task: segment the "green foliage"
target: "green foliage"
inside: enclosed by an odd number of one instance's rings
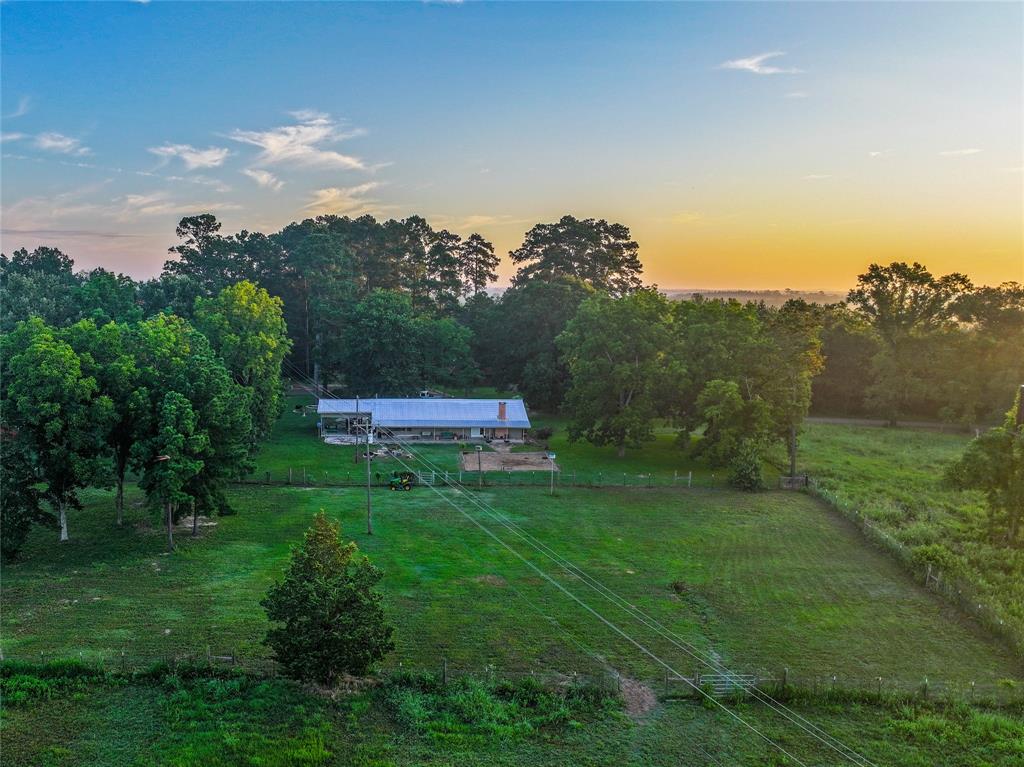
[[[867,390],[872,384],[872,359],[878,351],[878,341],[866,320],[841,304],[824,307],[822,314],[822,356],[825,361],[823,370],[812,383],[813,397],[812,409],[816,414],[857,416],[866,413]]]
[[[5,562],[9,562],[17,557],[33,527],[39,525],[50,528],[57,528],[58,520],[41,506],[42,499],[33,458],[22,441],[5,434],[0,439],[0,557]]]
[[[240,476],[250,468],[248,456],[253,442],[248,390],[233,381],[220,358],[212,349],[208,340],[187,321],[172,315],[158,315],[137,325],[135,329],[135,353],[140,382],[148,393],[147,418],[139,422],[140,436],[132,453],[134,465],[142,471],[155,464],[166,440],[173,440],[174,425],[165,437],[159,434],[166,427],[159,422],[168,394],[173,392],[184,398],[195,417],[194,428],[184,412],[184,404],[175,396],[173,409],[180,417],[167,413],[167,418],[192,430],[186,437],[184,452],[203,462],[200,470],[190,477],[182,493],[195,501],[198,510],[208,513],[223,513],[229,511],[223,489],[229,480]],[[167,502],[160,496],[152,496],[159,505]],[[190,440],[193,435],[199,438],[198,442]]]
[[[623,454],[626,446],[637,447],[653,438],[652,421],[657,412],[655,394],[663,377],[675,374],[675,367],[666,353],[669,336],[667,324],[669,305],[665,298],[653,290],[640,290],[616,299],[599,294],[582,303],[576,315],[556,341],[568,364],[572,383],[563,406],[572,419],[569,427],[570,439],[584,439],[596,445],[613,444]]]
[[[1001,535],[1010,546],[1017,545],[1024,509],[1024,426],[1018,426],[1018,411],[1024,405],[1019,394],[1014,406],[1007,414],[1004,424],[979,436],[968,445],[962,457],[948,468],[946,478],[956,488],[983,491],[988,504],[990,537],[994,537],[997,529],[1001,529]]]
[[[567,214],[556,223],[538,224],[526,233],[523,244],[509,253],[513,262],[521,265],[513,280],[513,285],[520,286],[534,280],[545,281],[555,277],[566,276],[581,280],[598,291],[620,296],[640,288],[642,267],[638,257],[639,246],[631,238],[628,227],[603,220],[587,219],[581,220]]]
[[[99,326],[110,322],[129,323],[142,319],[142,311],[137,302],[137,284],[128,275],[112,273],[100,267],[87,273],[75,293],[75,298],[80,316],[92,320]]]
[[[531,280],[519,286],[512,287],[503,294],[488,324],[482,325],[478,333],[487,333],[475,341],[482,355],[481,362],[493,381],[500,385],[513,384],[532,408],[555,412],[561,404],[570,381],[568,369],[556,344],[556,339],[576,313],[581,303],[595,292],[587,284],[574,277],[559,276],[544,280]]]
[[[467,386],[475,377],[475,367],[469,353],[469,330],[448,319],[436,319],[415,314],[411,298],[399,292],[379,290],[374,292],[349,310],[346,339],[343,345],[341,367],[345,372],[347,385],[351,392],[364,395],[403,396],[432,385]]]
[[[68,540],[66,513],[68,507],[78,508],[78,491],[94,482],[102,482],[106,466],[104,462],[105,433],[114,417],[112,401],[99,388],[96,379],[83,370],[83,361],[69,345],[39,319],[19,323],[12,333],[2,338],[3,386],[0,395],[0,415],[4,429],[18,440],[25,455],[31,456],[37,480],[44,484],[40,492],[58,514],[61,524],[61,540]],[[31,508],[31,500],[25,499],[19,504],[24,508]]]
[[[477,233],[473,233],[462,242],[459,252],[461,270],[465,287],[465,292],[468,296],[482,294],[487,286],[497,280],[496,269],[501,259],[495,254],[493,245]]]
[[[195,314],[196,327],[206,336],[236,382],[250,392],[249,401],[255,440],[266,439],[282,410],[281,366],[290,348],[281,300],[251,282],[243,281],[225,288],[213,299],[197,299]]]
[[[729,483],[738,489],[749,492],[754,492],[764,488],[764,482],[762,468],[762,457],[761,450],[755,441],[749,439],[745,439],[740,442],[738,449],[731,459],[729,465]]]
[[[295,678],[329,684],[344,674],[363,674],[394,648],[392,626],[385,618],[380,594],[373,589],[384,575],[364,557],[359,557],[354,543],[341,545],[339,524],[328,520],[322,511],[315,517],[300,546],[294,549],[283,581],[274,585],[261,603],[274,626],[268,631],[266,641],[280,664]]]
[[[388,677],[382,691],[382,701],[401,725],[441,746],[448,747],[464,747],[484,744],[495,739],[505,740],[518,739],[578,724],[577,718],[615,710],[618,702],[613,693],[595,687],[579,686],[555,689],[529,678],[517,682],[465,676],[443,683],[435,676],[427,674],[397,674]]]
[[[760,398],[744,399],[740,392],[739,384],[734,381],[711,380],[697,399],[696,408],[697,419],[704,423],[702,438],[692,444],[691,452],[716,467],[727,466],[738,456],[744,444],[751,445],[765,444],[768,440],[772,427],[768,404]]]

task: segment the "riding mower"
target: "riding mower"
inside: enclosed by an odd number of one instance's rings
[[[415,473],[408,471],[394,471],[389,481],[389,488],[393,491],[410,491],[415,483]]]

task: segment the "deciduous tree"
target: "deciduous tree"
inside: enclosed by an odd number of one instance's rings
[[[7,433],[15,432],[23,448],[31,458],[38,480],[43,484],[42,497],[51,505],[59,520],[61,542],[69,539],[67,512],[69,508],[79,508],[78,491],[97,481],[102,482],[108,469],[104,454],[106,447],[105,434],[114,415],[111,399],[100,392],[96,379],[83,373],[81,360],[70,345],[58,337],[55,331],[37,318],[20,323],[13,332],[3,338],[4,382],[2,389],[2,425]]]
[[[666,299],[654,290],[642,290],[614,299],[601,293],[584,301],[557,341],[567,362],[572,382],[563,407],[570,418],[569,435],[571,440],[584,439],[596,445],[615,445],[621,458],[627,446],[636,447],[653,438],[652,419],[657,413],[656,393],[660,377],[672,374],[672,363],[666,352],[671,336],[668,326],[670,311]]]

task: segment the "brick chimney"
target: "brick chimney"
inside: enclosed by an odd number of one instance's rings
[[[501,401],[498,404],[498,420],[503,421],[507,420],[506,403],[507,402]]]

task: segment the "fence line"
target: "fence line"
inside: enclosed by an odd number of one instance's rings
[[[666,672],[661,678],[634,680],[646,685],[663,700],[702,696],[696,689],[720,698],[750,698],[756,690],[775,696],[826,695],[867,698],[879,701],[896,698],[960,702],[1003,706],[1024,705],[1024,688],[1020,684],[946,680],[923,677],[916,679],[877,676],[871,677],[842,674],[811,674],[784,668],[778,673],[722,673],[709,667],[695,670],[692,676],[678,676]],[[232,650],[217,653],[208,649],[198,652],[145,655],[121,653],[105,656],[78,657],[42,652],[37,656],[6,655],[0,659],[0,670],[7,663],[40,664],[66,662],[81,662],[100,671],[125,674],[144,673],[162,665],[173,672],[198,667],[221,672],[238,672],[273,678],[283,674],[283,667],[275,660],[260,656],[240,656]],[[533,679],[548,686],[590,685],[607,690],[618,690],[624,677],[613,669],[528,670],[499,668],[492,664],[475,667],[455,666],[443,656],[433,665],[398,663],[368,677],[347,677],[340,682],[344,691],[355,692],[376,685],[397,673],[432,674],[446,682],[465,677],[510,680]]]
[[[510,487],[567,488],[623,488],[642,489],[665,488],[729,488],[725,475],[694,475],[693,471],[668,473],[643,472],[584,472],[572,471],[554,472],[553,482],[551,471],[507,471],[444,470],[423,472],[439,482],[455,484],[470,489],[475,487],[498,488]],[[263,471],[235,480],[235,484],[281,487],[323,487],[327,488],[366,487],[365,468],[355,468],[345,471],[314,471],[303,465],[274,471]],[[373,487],[386,488],[395,465],[388,464],[372,472],[370,482]]]
[[[967,614],[979,620],[987,629],[1005,642],[1019,655],[1024,656],[1024,638],[1000,610],[985,602],[973,585],[962,579],[949,576],[929,563],[921,563],[913,559],[912,551],[890,533],[875,524],[856,506],[848,502],[840,493],[822,487],[813,477],[807,484],[807,492],[823,501],[855,525],[870,542],[891,554],[915,579],[929,590],[945,598]]]

